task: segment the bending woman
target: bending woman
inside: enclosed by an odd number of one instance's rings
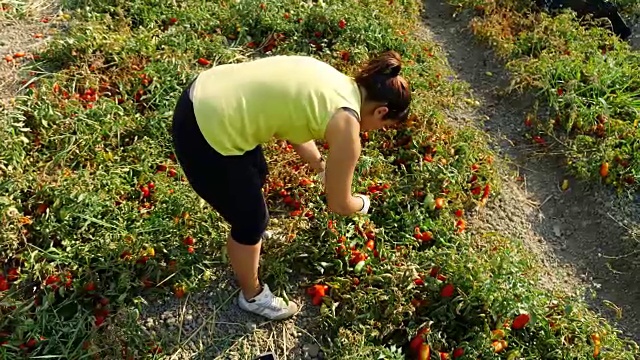
[[[367,213],[370,203],[367,196],[351,192],[353,174],[361,151],[360,132],[379,129],[407,119],[411,97],[410,85],[399,74],[401,67],[400,56],[395,52],[386,52],[363,67],[354,79],[323,62],[307,56],[274,56],[243,63],[220,65],[202,72],[182,93],[174,112],[172,134],[177,159],[194,191],[217,211],[232,226],[227,242],[227,252],[241,290],[238,303],[242,309],[276,320],[288,318],[297,312],[297,305],[274,295],[266,284],[260,284],[258,270],[261,242],[268,225],[269,215],[262,191],[268,171],[261,145],[275,138],[290,141],[298,155],[324,179],[327,202],[330,211],[347,216],[358,212]],[[325,140],[329,146],[329,154],[325,164],[313,140]]]

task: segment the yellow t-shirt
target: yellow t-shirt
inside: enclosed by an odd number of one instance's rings
[[[275,137],[299,144],[310,140],[323,139],[328,121],[338,109],[345,107],[360,113],[361,99],[358,87],[353,79],[327,64],[311,57],[301,56],[273,56],[243,63],[220,65],[202,72],[197,78],[192,88],[192,97],[196,119],[203,136],[214,149],[223,155],[240,155]]]

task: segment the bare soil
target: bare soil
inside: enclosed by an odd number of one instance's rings
[[[20,81],[21,74],[20,70],[22,66],[30,61],[33,53],[51,39],[51,35],[57,31],[55,22],[51,21],[61,8],[56,0],[45,4],[31,1],[26,4],[26,11],[23,15],[15,16],[8,12],[0,12],[0,105],[7,105],[20,89],[22,85]],[[25,52],[25,57],[15,57],[16,53]],[[10,61],[4,60],[6,56],[10,56],[14,59]]]

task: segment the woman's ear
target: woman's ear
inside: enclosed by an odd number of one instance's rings
[[[388,112],[389,111],[388,107],[384,106],[380,106],[382,107],[377,107],[374,111],[374,118],[375,118],[382,121],[384,117]]]

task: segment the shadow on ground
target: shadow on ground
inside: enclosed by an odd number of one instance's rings
[[[638,224],[640,213],[637,202],[616,197],[612,192],[597,185],[580,184],[565,173],[558,157],[551,155],[537,156],[533,147],[524,137],[524,120],[527,112],[532,110],[533,100],[531,95],[515,96],[502,96],[500,90],[509,85],[509,79],[506,70],[487,48],[476,43],[467,26],[470,17],[453,18],[452,7],[437,0],[426,0],[424,13],[427,36],[432,37],[445,51],[450,64],[460,79],[470,84],[473,94],[482,104],[477,112],[454,111],[449,115],[452,120],[481,128],[491,136],[494,146],[513,166],[525,180],[517,184],[512,177],[503,190],[503,197],[476,218],[481,229],[502,231],[523,241],[530,248],[541,249],[541,254],[547,264],[571,273],[569,282],[584,284],[596,294],[587,299],[592,308],[613,322],[630,337],[640,342],[640,288],[636,285],[640,276],[639,243],[633,239],[626,224]],[[565,192],[560,190],[559,185],[565,177],[571,180],[571,189]],[[622,319],[616,319],[616,312],[608,301],[622,309]],[[568,281],[559,276],[554,281],[562,283]]]

